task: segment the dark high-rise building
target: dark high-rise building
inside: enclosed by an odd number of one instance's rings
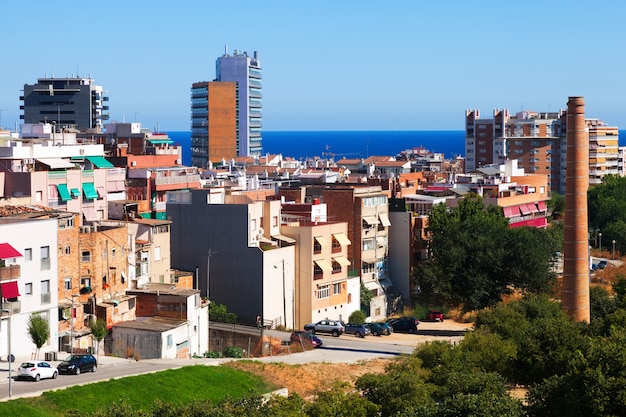
[[[19,117],[29,124],[46,123],[54,124],[56,131],[66,128],[72,128],[84,131],[102,132],[103,121],[108,120],[109,116],[106,112],[109,108],[104,104],[109,100],[104,95],[103,87],[95,85],[93,79],[76,77],[68,78],[39,78],[37,84],[24,84],[24,95],[19,98],[24,102],[21,108],[25,113]]]

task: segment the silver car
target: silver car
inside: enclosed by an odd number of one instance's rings
[[[309,323],[304,326],[304,330],[309,331],[314,334],[317,333],[325,333],[332,334],[332,336],[337,337],[344,333],[345,329],[343,323],[338,320],[322,320],[316,323]]]

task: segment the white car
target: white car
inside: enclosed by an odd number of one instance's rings
[[[52,366],[49,362],[43,361],[31,361],[22,363],[18,369],[17,379],[27,378],[35,381],[39,381],[41,379],[49,378],[56,379],[58,375],[58,371],[56,367]]]

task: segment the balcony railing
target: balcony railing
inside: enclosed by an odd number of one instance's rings
[[[8,315],[11,311],[12,309],[12,314],[19,314],[21,311],[21,302],[19,301],[12,301],[14,302],[9,302],[1,303],[0,311],[2,312],[2,315]]]
[[[20,265],[9,265],[4,267],[0,267],[0,281],[7,280],[11,280],[20,278]]]
[[[42,293],[41,296],[41,304],[50,304],[51,300],[51,293]]]

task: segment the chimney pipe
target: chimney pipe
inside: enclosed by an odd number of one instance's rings
[[[576,321],[590,322],[590,299],[589,295],[590,281],[590,252],[588,234],[587,194],[589,182],[589,139],[585,124],[584,97],[569,97],[566,118],[567,123],[566,183],[564,232],[564,269],[562,295],[562,308],[564,312]]]

